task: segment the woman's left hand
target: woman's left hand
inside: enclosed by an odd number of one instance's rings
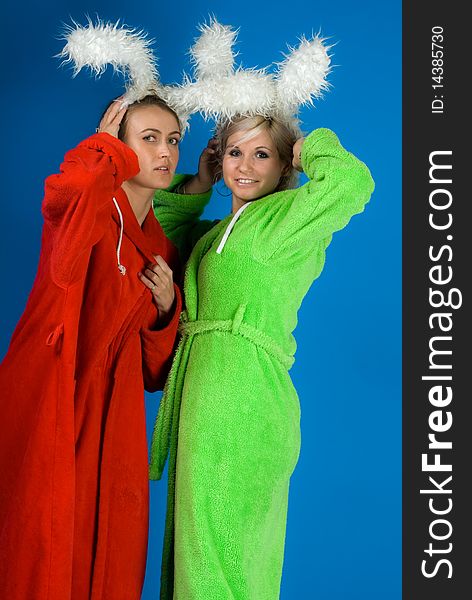
[[[161,256],[155,256],[156,263],[145,268],[144,273],[139,273],[139,276],[144,285],[148,287],[153,295],[153,299],[159,310],[159,315],[158,322],[165,321],[174,304],[175,294],[173,283],[173,272]]]
[[[303,172],[303,169],[301,161],[301,154],[302,148],[305,138],[301,137],[295,143],[293,147],[293,154],[292,165],[298,172]]]

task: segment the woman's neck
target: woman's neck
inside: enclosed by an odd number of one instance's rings
[[[154,190],[135,186],[131,181],[124,181],[122,187],[126,194],[133,211],[140,226],[142,225],[151,207],[154,194]]]
[[[244,201],[239,198],[233,194],[232,197],[232,212],[233,216],[244,204],[247,204],[247,201]]]

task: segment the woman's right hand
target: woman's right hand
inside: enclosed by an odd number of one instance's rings
[[[121,122],[126,112],[127,106],[123,104],[123,95],[112,102],[104,114],[97,129],[97,133],[105,132],[115,137],[118,137],[118,133]]]
[[[218,163],[216,157],[217,140],[213,138],[209,140],[207,145],[200,155],[198,173],[185,183],[183,187],[183,193],[190,194],[199,194],[207,192],[217,181],[220,177],[217,177]]]
[[[216,155],[216,151],[218,143],[215,138],[211,138],[202,152],[200,156],[198,173],[196,177],[198,178],[202,186],[206,186],[209,190],[217,180],[218,161]]]

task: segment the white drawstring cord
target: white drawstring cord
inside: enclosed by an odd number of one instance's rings
[[[232,219],[228,225],[221,241],[215,253],[221,254],[222,251],[231,232],[236,222],[242,213],[253,201],[246,203],[242,205],[234,215]]]
[[[122,275],[126,275],[126,267],[120,263],[120,254],[123,235],[124,227],[124,223],[122,213],[115,197],[113,197],[113,201],[117,210],[119,216],[120,222],[120,228],[119,239],[116,252],[117,256],[118,269]]]

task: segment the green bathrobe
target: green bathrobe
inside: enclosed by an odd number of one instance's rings
[[[328,129],[317,129],[306,138],[302,151],[302,166],[310,181],[297,189],[275,193],[251,203],[238,218],[224,245],[222,239],[233,216],[217,222],[198,220],[210,195],[181,195],[167,191],[156,192],[155,213],[167,236],[178,246],[184,259],[189,255],[184,284],[186,307],[179,326],[182,335],[158,414],[151,449],[150,477],[159,479],[170,448],[168,505],[161,585],[162,600],[277,600],[282,570],[289,481],[298,459],[300,444],[300,403],[288,372],[292,364],[296,345],[292,333],[297,323],[297,311],[312,282],[321,274],[332,233],[343,228],[353,215],[362,211],[375,186],[366,166],[341,146],[335,134]]]

